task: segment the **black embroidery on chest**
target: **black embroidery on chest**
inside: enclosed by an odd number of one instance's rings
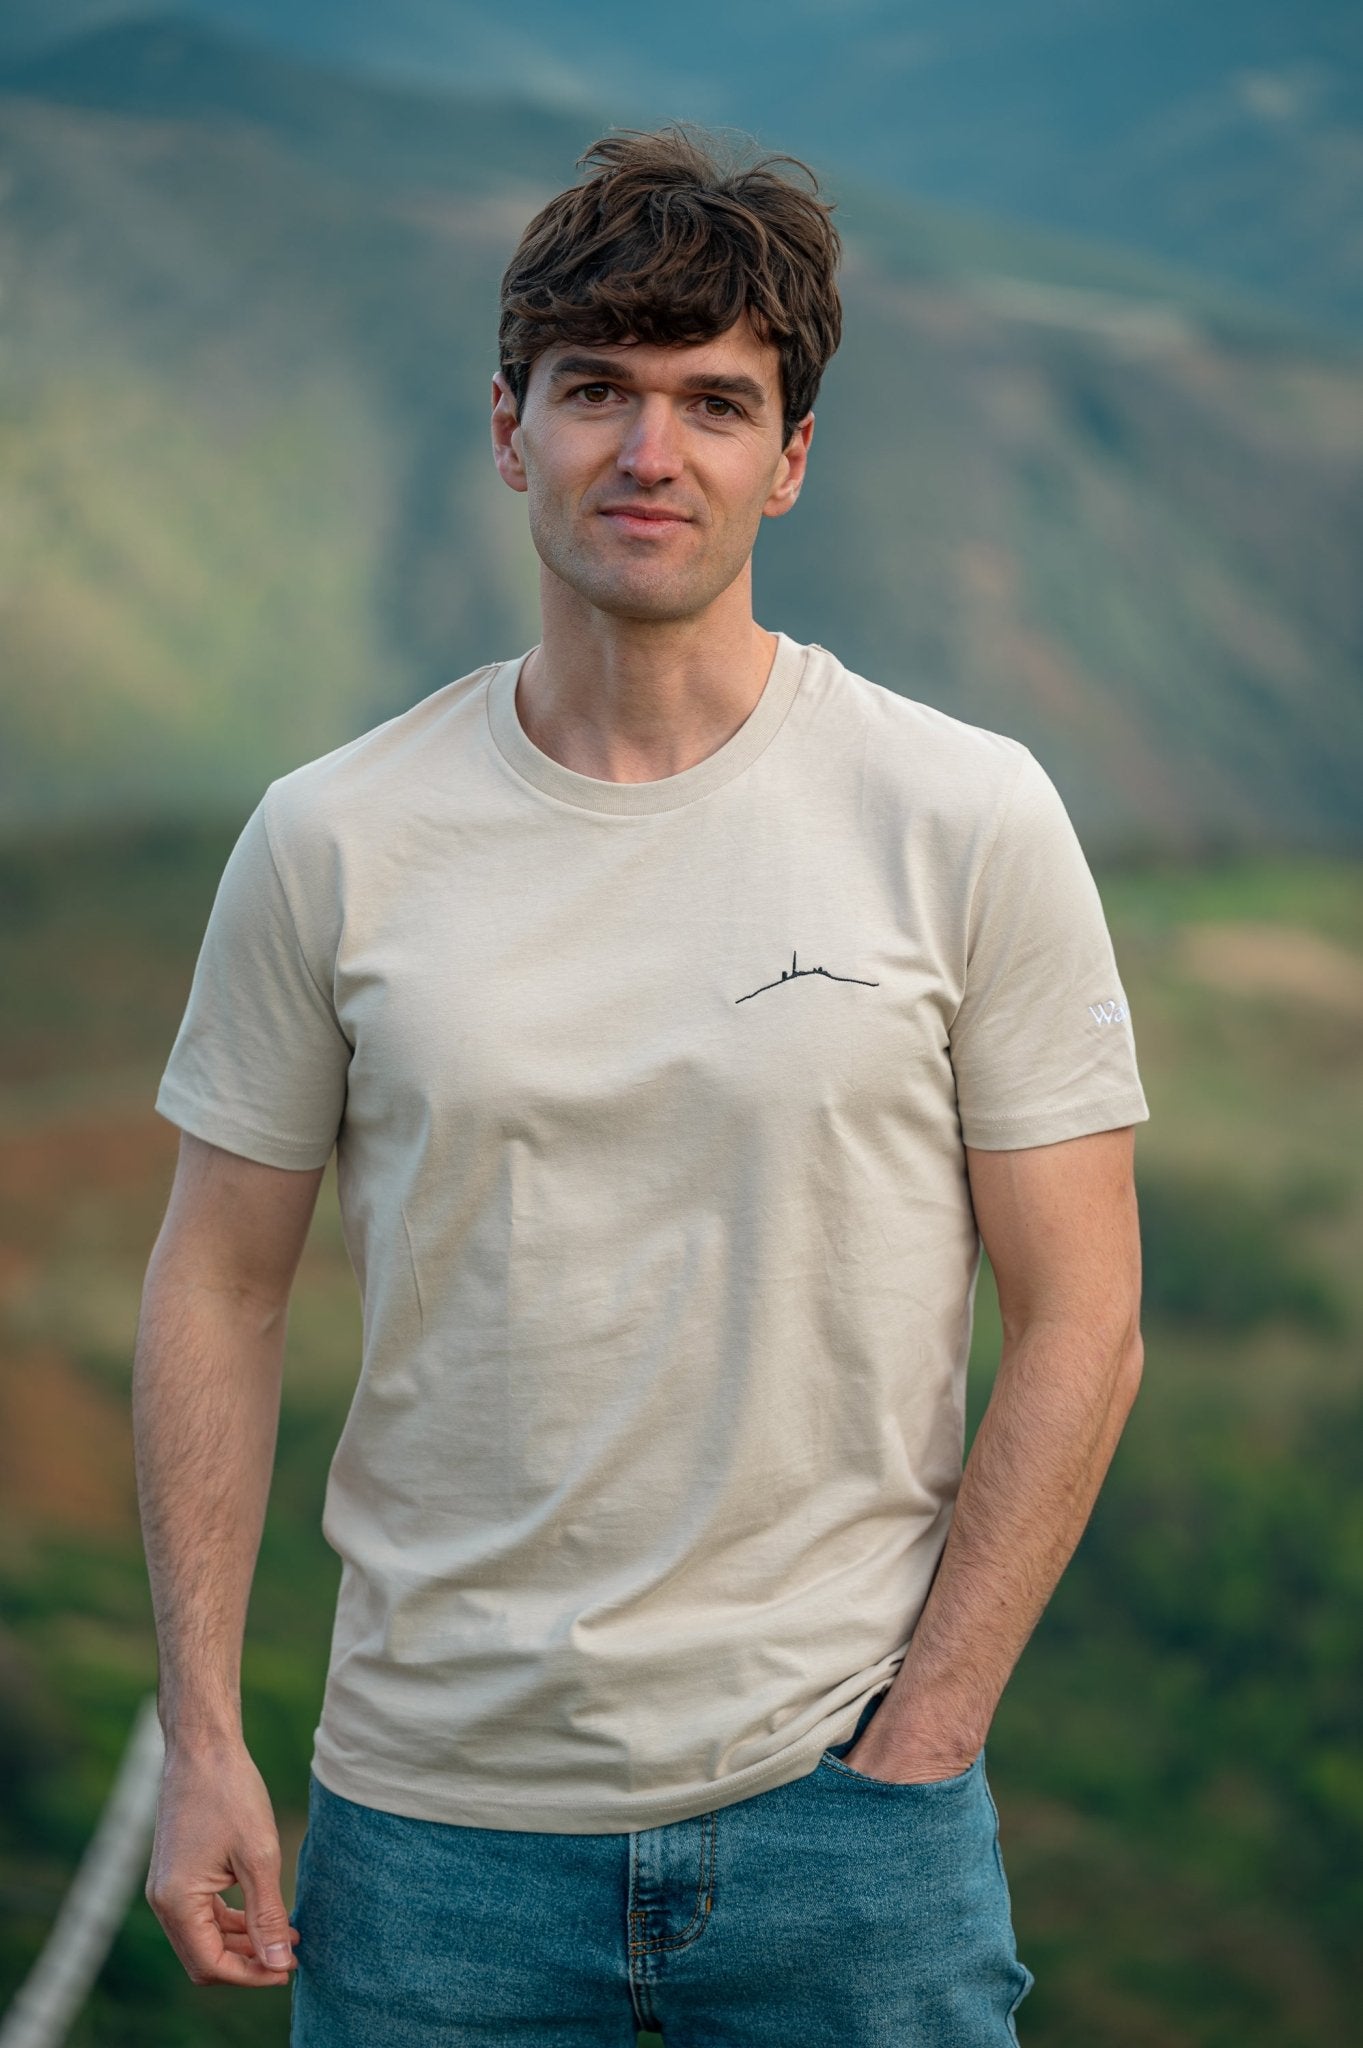
[[[817,975],[844,982],[853,982],[859,985],[874,987],[879,985],[877,981],[871,981],[856,977],[831,974],[822,966],[799,970],[796,963],[798,955],[793,951],[791,969],[782,971],[778,980],[764,985],[736,999],[735,1003],[747,1000],[759,993],[808,975]]]

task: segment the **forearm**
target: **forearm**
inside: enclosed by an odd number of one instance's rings
[[[1060,1321],[1033,1323],[1005,1345],[992,1395],[967,1460],[940,1565],[896,1679],[865,1740],[875,1735],[880,1752],[923,1767],[961,1768],[983,1744],[1003,1689],[1080,1539],[1134,1400],[1141,1371],[1141,1345],[1135,1327],[1100,1330]]]
[[[158,1247],[148,1268],[139,1320],[133,1379],[133,1414],[138,1493],[159,1650],[159,1707],[168,1740],[218,1739],[240,1735],[240,1658],[247,1606],[263,1524],[276,1442],[287,1305],[273,1305],[210,1281]]]

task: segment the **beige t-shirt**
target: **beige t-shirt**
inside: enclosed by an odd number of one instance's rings
[[[763,695],[742,728],[700,764],[654,783],[618,784],[580,775],[536,749],[515,714],[519,658],[482,668],[269,786],[228,858],[155,1108],[174,1123],[233,1152],[283,1168],[336,1163],[346,1241],[363,1296],[363,1358],[330,1473],[323,1528],[344,1564],[314,1768],[325,1786],[365,1805],[436,1821],[569,1833],[640,1830],[724,1806],[807,1774],[898,1669],[946,1539],[962,1465],[964,1389],[979,1246],[962,1149],[1036,1146],[1146,1118],[1129,1023],[1099,897],[1059,796],[1028,750],[852,674],[827,650],[782,636]]]

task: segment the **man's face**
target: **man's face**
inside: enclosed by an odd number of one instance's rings
[[[759,341],[746,316],[712,342],[663,346],[634,342],[599,345],[554,344],[533,361],[520,420],[503,376],[494,377],[493,443],[498,469],[511,487],[527,493],[531,538],[546,568],[596,608],[623,618],[656,622],[692,617],[703,611],[744,572],[763,516],[781,516],[795,501],[803,475],[814,415],[808,413],[788,443],[783,441],[780,365],[776,346]]]

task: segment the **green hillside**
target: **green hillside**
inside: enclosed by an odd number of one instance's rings
[[[499,276],[521,225],[597,129],[529,106],[487,107],[364,85],[178,29],[130,27],[0,82],[0,144],[8,180],[0,230],[8,332],[0,366],[5,539],[0,585],[7,686],[0,708],[0,833],[80,819],[241,813],[268,780],[486,660],[519,652],[537,637],[535,565],[520,504],[492,472],[486,427]],[[760,537],[757,614],[889,685],[1032,744],[1095,850],[1357,846],[1363,725],[1357,559],[1363,492],[1363,358],[1130,257],[847,189],[836,194],[847,239],[847,338],[821,394],[810,484],[797,513]]]

